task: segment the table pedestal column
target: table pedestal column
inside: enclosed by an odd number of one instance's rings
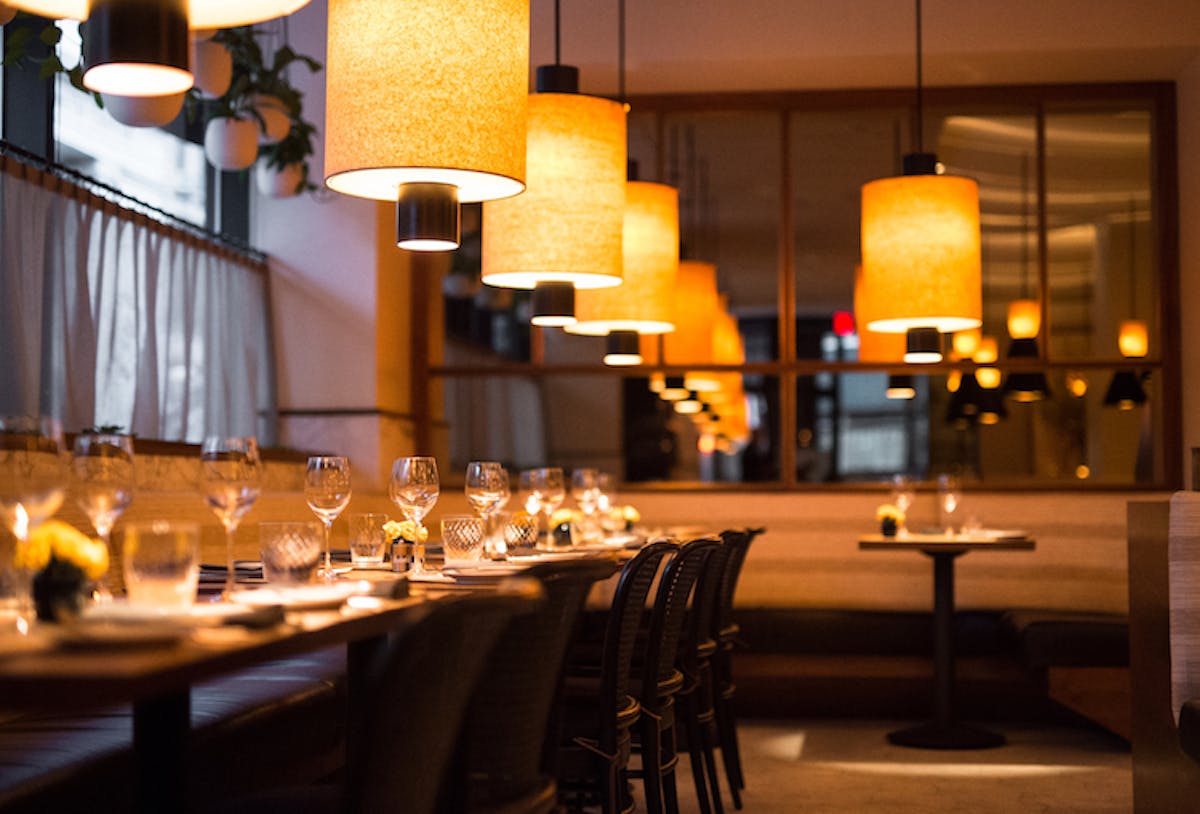
[[[1004,735],[957,722],[954,715],[954,656],[953,652],[954,590],[954,562],[961,552],[926,552],[934,560],[934,717],[932,721],[912,728],[888,733],[888,740],[896,745],[933,749],[974,749],[995,747],[1005,744]]]

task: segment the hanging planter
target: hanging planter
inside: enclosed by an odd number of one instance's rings
[[[186,94],[180,93],[163,96],[151,96],[137,97],[106,94],[101,94],[103,106],[112,118],[125,125],[136,127],[156,127],[165,125],[174,120],[182,110]]]
[[[296,196],[301,190],[305,180],[304,166],[302,162],[289,163],[282,166],[277,166],[264,156],[258,159],[254,167],[254,174],[256,186],[262,195],[273,198],[282,198]]]
[[[257,145],[258,123],[252,120],[229,117],[217,117],[209,121],[205,129],[204,147],[206,156],[211,164],[220,169],[228,171],[246,169],[253,164],[257,156]]]
[[[259,144],[274,144],[286,137],[291,127],[291,119],[286,104],[280,98],[267,94],[256,94],[250,97],[249,104],[257,113],[262,122],[258,139]]]
[[[13,7],[0,2],[0,26],[6,25],[14,19],[18,10],[14,7]]]
[[[195,81],[195,87],[203,98],[217,98],[223,95],[229,90],[233,75],[233,60],[230,51],[221,43],[210,40],[195,42],[192,70]]]

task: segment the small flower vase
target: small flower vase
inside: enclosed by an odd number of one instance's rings
[[[884,537],[892,537],[896,536],[898,528],[897,522],[895,518],[888,517],[881,520],[881,532]]]
[[[32,590],[38,620],[53,622],[63,622],[72,620],[81,614],[90,593],[90,584],[84,573],[78,566],[52,557],[48,565],[34,576]]]
[[[566,521],[552,528],[550,532],[550,537],[551,547],[556,548],[570,548],[574,542],[574,534],[573,525],[570,521]]]

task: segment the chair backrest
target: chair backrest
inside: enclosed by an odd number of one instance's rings
[[[669,679],[675,673],[675,660],[688,608],[689,598],[711,552],[721,545],[717,540],[703,538],[684,543],[664,569],[659,584],[648,630],[643,676],[642,705],[651,709],[655,708],[655,689],[658,684]]]
[[[718,631],[717,622],[720,590],[728,572],[728,566],[735,549],[726,543],[720,543],[711,550],[698,577],[688,609],[680,654],[680,664],[686,676],[694,683],[699,679],[699,669],[702,649],[715,648]]]
[[[373,699],[372,714],[352,727],[346,737],[359,740],[350,749],[355,758],[346,766],[345,807],[348,812],[404,811],[419,814],[435,811],[440,785],[449,765],[474,684],[500,634],[515,615],[524,614],[544,602],[542,587],[535,580],[511,580],[494,590],[452,595],[429,602],[422,617],[393,636],[367,669],[368,678],[363,689]]]
[[[733,621],[733,605],[738,581],[744,562],[753,539],[765,530],[761,528],[741,530],[726,530],[720,535],[725,545],[732,549],[719,587],[717,611],[715,624],[717,633],[729,627]]]
[[[541,563],[525,573],[541,582],[547,601],[532,613],[512,618],[499,638],[475,687],[463,729],[461,751],[467,772],[470,803],[497,803],[517,799],[536,791],[552,771],[544,763],[555,750],[547,746],[552,718],[558,702],[566,650],[579,613],[594,582],[613,576],[619,565],[612,559],[582,559]],[[462,810],[461,803],[449,802],[451,809]],[[557,737],[549,745],[557,747]]]
[[[646,545],[624,565],[614,594],[606,628],[601,667],[601,683],[599,705],[601,710],[615,712],[628,694],[637,635],[643,620],[647,598],[663,560],[679,549],[675,542],[659,541]],[[601,721],[600,732],[600,749],[612,753],[616,739],[616,714],[605,714]]]

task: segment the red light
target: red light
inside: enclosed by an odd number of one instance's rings
[[[840,337],[848,336],[855,333],[855,323],[853,315],[849,312],[845,311],[835,311],[832,316],[832,329],[835,334]]]

